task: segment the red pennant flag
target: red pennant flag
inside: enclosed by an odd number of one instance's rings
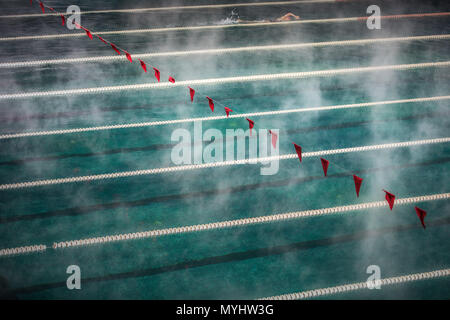
[[[168,81],[172,83],[175,83],[175,79],[173,77],[169,76]]]
[[[206,98],[208,99],[209,105],[210,108],[213,113],[214,111],[214,102],[211,98],[207,96]]]
[[[254,121],[251,120],[247,118],[245,119],[249,122],[250,136],[252,135],[252,129],[254,126]]]
[[[147,68],[145,62],[140,59],[138,59],[140,62],[141,66],[145,72],[147,72]]]
[[[424,229],[426,228],[424,221],[424,219],[427,214],[428,213],[424,210],[419,208],[420,207],[415,206],[415,209],[416,213],[419,218]]]
[[[353,175],[355,186],[357,197],[359,197],[360,188],[362,183],[363,179],[355,175]]]
[[[297,145],[298,144],[293,143],[295,147],[295,149],[297,153],[298,157],[300,161],[301,163],[302,161],[302,150],[301,146]]]
[[[97,35],[97,36],[103,43],[108,44],[108,42],[101,37]]]
[[[323,158],[320,158],[322,165],[325,177],[326,175],[327,177],[327,172],[329,164],[329,161]]]
[[[83,28],[80,26],[82,25],[80,25],[75,22],[74,21],[75,26],[79,29]]]
[[[132,63],[132,59],[131,55],[127,52],[125,51],[126,56],[127,58],[130,62],[131,63]]]
[[[393,208],[395,199],[395,195],[394,195],[383,189],[384,192],[386,193],[385,198],[389,205],[391,211]]]
[[[278,137],[277,134],[270,130],[269,131],[270,135],[271,133],[272,139],[272,144],[275,149],[276,147],[276,145]]]
[[[61,16],[60,14],[62,22],[62,26],[66,25],[65,24],[65,18],[62,14]]]
[[[54,8],[50,7],[48,7],[51,11],[56,12],[56,10]]]
[[[114,51],[116,51],[117,54],[120,55],[120,51],[118,49],[115,45],[111,43],[111,47],[112,47]]]
[[[233,112],[233,110],[227,107],[224,107],[225,111],[227,115],[227,119],[228,117],[230,112]]]
[[[40,0],[39,3],[39,4],[41,8],[43,14],[44,12],[45,14],[45,9],[43,4]]]
[[[156,78],[158,81],[159,83],[160,81],[160,71],[157,69],[153,67],[155,74],[154,74]]]
[[[193,102],[195,94],[195,90],[193,88],[189,87],[188,86],[190,95],[191,102]]]
[[[86,33],[87,36],[91,39],[93,39],[91,32],[87,29],[83,27],[81,27]]]

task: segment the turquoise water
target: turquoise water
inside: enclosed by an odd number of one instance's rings
[[[427,230],[423,230],[412,205],[395,206],[392,212],[385,208],[250,226],[58,250],[51,249],[52,242],[205,223],[383,200],[383,187],[400,198],[449,192],[450,146],[444,143],[414,147],[327,156],[331,163],[326,179],[317,158],[281,160],[277,175],[260,176],[260,165],[240,165],[99,181],[0,191],[0,249],[43,243],[50,247],[46,252],[0,258],[0,293],[24,299],[249,299],[365,281],[367,265],[380,265],[382,278],[450,267],[448,200],[440,200],[415,204],[427,211]],[[171,133],[181,127],[193,132],[193,123],[0,140],[0,184],[173,166]],[[202,86],[196,88],[240,113],[447,95],[450,81],[447,67],[397,71],[388,71],[286,80],[245,82]],[[352,109],[254,117],[255,129],[280,129],[280,154],[294,153],[291,141],[301,145],[304,152],[450,136],[448,101],[400,104]],[[450,60],[448,39],[211,55],[170,56],[151,59],[166,79],[169,74],[182,80],[443,61]],[[198,99],[191,105],[186,87],[11,100],[0,100],[0,134],[211,116],[207,103]],[[381,30],[369,31],[363,22],[312,24],[279,27],[241,27],[214,31],[174,32],[106,37],[133,53],[235,47],[243,46],[450,33],[448,17],[383,20]],[[121,61],[1,69],[2,94],[155,82],[150,72],[145,75],[137,64]],[[86,15],[82,23],[96,30],[214,24],[227,17],[229,8],[202,11],[166,13]],[[1,42],[0,62],[105,55],[113,54],[99,42],[83,38]],[[325,297],[333,299],[449,299],[450,293],[449,279],[443,278]],[[279,16],[290,10],[305,19],[363,16],[369,1],[344,3],[242,8],[240,15],[249,19]],[[9,24],[0,19],[3,36],[68,33],[49,17],[11,20]],[[426,1],[395,6],[388,1],[381,1],[382,14],[450,11],[446,2]],[[203,130],[247,129],[245,118],[203,121]],[[75,263],[82,270],[82,290],[67,290],[65,269]],[[91,2],[81,5],[82,9],[146,7],[145,2]],[[6,6],[6,14],[40,12],[26,3]],[[360,198],[355,198],[352,172],[364,178]],[[217,105],[215,115],[224,111]],[[184,5],[202,3],[191,0]]]

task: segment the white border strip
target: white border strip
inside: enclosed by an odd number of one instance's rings
[[[133,57],[141,59],[148,58],[178,56],[210,54],[228,54],[240,52],[262,51],[271,50],[285,50],[316,47],[335,46],[344,46],[361,45],[377,43],[390,42],[415,41],[440,40],[450,39],[450,34],[444,34],[442,35],[429,35],[421,36],[399,37],[395,37],[368,39],[363,39],[336,41],[317,42],[259,46],[253,46],[229,48],[206,49],[186,51],[158,52],[137,54],[133,54]],[[112,55],[108,56],[100,56],[76,58],[58,59],[52,59],[28,61],[0,63],[0,68],[12,68],[44,65],[67,64],[83,63],[92,62],[121,61],[127,59],[125,55]]]
[[[321,70],[301,72],[283,73],[245,76],[207,79],[178,81],[175,83],[166,82],[158,83],[150,83],[126,85],[114,86],[96,87],[76,89],[49,91],[43,91],[24,93],[4,94],[0,95],[0,100],[42,97],[47,97],[67,95],[90,94],[128,90],[159,89],[165,89],[174,87],[189,86],[213,85],[229,83],[260,81],[268,81],[290,79],[296,79],[312,77],[322,77],[356,73],[373,72],[391,70],[407,70],[423,68],[444,67],[450,66],[450,61],[443,61],[441,62],[429,62],[413,64],[407,64],[363,67],[338,69]]]
[[[137,34],[148,33],[183,31],[191,31],[208,30],[234,28],[247,27],[273,26],[294,25],[314,23],[337,23],[357,21],[366,21],[368,17],[348,17],[346,18],[335,18],[319,19],[299,20],[291,21],[269,22],[244,23],[220,25],[213,25],[182,27],[147,28],[143,29],[120,30],[108,31],[92,32],[92,34],[101,35]],[[34,40],[71,38],[86,36],[85,32],[70,33],[62,34],[41,35],[6,37],[0,38],[0,41]],[[412,14],[385,16],[381,16],[382,19],[399,19],[425,17],[448,16],[450,12],[438,12],[436,13]]]
[[[85,239],[59,242],[52,243],[54,249],[107,243],[120,241],[162,236],[175,234],[186,233],[227,228],[265,223],[270,222],[281,221],[325,215],[349,212],[366,209],[385,207],[389,206],[386,201],[377,201],[367,203],[311,210],[293,212],[263,216],[226,221],[204,224],[179,227],[123,234],[111,235]],[[396,199],[396,205],[401,205],[420,202],[449,199],[450,193],[437,194],[422,196]]]
[[[144,12],[167,11],[177,10],[208,9],[226,8],[235,7],[263,6],[280,5],[306,4],[313,3],[326,3],[345,2],[349,2],[352,0],[304,0],[298,1],[278,1],[270,2],[248,3],[223,4],[211,5],[180,6],[166,7],[143,8],[121,9],[97,10],[93,10],[81,11],[80,14],[91,14],[114,13],[140,13]],[[24,18],[31,17],[54,16],[59,16],[55,13],[47,13],[41,14],[37,13],[35,14],[27,14],[5,15],[1,15],[0,18]]]
[[[183,165],[170,167],[129,171],[117,172],[102,174],[64,178],[49,179],[7,184],[0,185],[0,190],[8,190],[35,187],[92,181],[112,179],[166,173],[202,169],[238,165],[264,163],[270,161],[279,160],[294,159],[298,157],[296,153],[290,154],[266,157],[227,161],[189,165]],[[383,144],[355,147],[302,153],[303,158],[346,153],[370,151],[386,149],[409,147],[413,146],[442,143],[446,143],[450,142],[450,137],[440,138]]]
[[[385,105],[410,103],[427,102],[446,100],[450,99],[450,95],[448,96],[441,96],[407,99],[393,100],[374,102],[316,107],[301,108],[249,113],[230,115],[229,117],[225,116],[217,116],[193,118],[170,120],[165,120],[149,122],[134,123],[111,125],[92,127],[54,130],[44,131],[26,132],[6,134],[0,135],[0,140],[19,138],[30,137],[68,134],[109,130],[123,129],[175,124],[204,121],[221,120],[232,118],[261,117],[271,115],[276,115],[307,112],[314,111],[321,111],[347,109],[355,108],[370,107]]]
[[[337,286],[294,293],[268,297],[259,299],[260,300],[293,300],[313,298],[322,296],[335,294],[352,291],[364,289],[368,288],[367,282],[358,282],[360,283],[355,283]],[[389,285],[398,284],[402,283],[448,276],[450,275],[450,269],[440,269],[442,270],[429,271],[431,272],[418,273],[388,278],[380,279],[380,283],[382,286]]]

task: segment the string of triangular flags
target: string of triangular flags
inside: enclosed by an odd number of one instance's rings
[[[119,55],[123,52],[130,63],[133,63],[133,59],[131,54],[126,50],[122,48],[92,31],[81,25],[75,22],[74,21],[75,26],[79,29],[84,30],[87,36],[91,39],[95,36],[104,43],[108,45]],[[215,103],[223,106],[228,118],[230,112],[234,111],[232,109],[222,104],[218,100],[208,97],[210,96],[203,95],[206,99],[212,112],[214,112]],[[149,66],[153,69],[155,77],[159,83],[161,80],[161,73],[159,69],[155,66],[150,65],[142,60],[143,59],[138,59],[141,67],[147,73],[147,66]],[[45,7],[61,17],[62,26],[66,25],[66,19],[64,15],[56,11],[54,8],[47,5],[43,1],[38,1],[38,2],[43,13],[45,13]],[[194,97],[196,94],[199,95],[198,91],[188,86],[190,97],[192,104],[194,101]],[[168,81],[172,83],[176,82],[175,78],[169,75]],[[249,125],[250,129],[253,128],[254,122],[249,119]],[[30,0],[30,4],[32,4],[34,0]]]
[[[392,193],[384,189],[382,190],[385,194],[385,199],[387,202],[391,211],[393,210],[394,205],[396,196]],[[363,180],[363,179],[355,174],[352,174],[355,186],[356,194],[358,198]],[[426,211],[416,206],[415,205],[415,210],[418,217],[419,218],[424,229],[426,228],[425,224],[424,219],[427,213]],[[327,176],[328,170],[330,163],[330,161],[321,157],[319,157],[325,177]],[[299,159],[300,163],[302,162],[302,147],[295,143],[293,143],[294,147]],[[347,171],[348,170],[340,166],[335,163],[332,164]]]
[[[119,55],[123,52],[130,63],[134,63],[131,54],[126,50],[125,50],[88,29],[74,22],[76,27],[85,31],[87,36],[91,39],[95,36],[104,43],[111,46],[112,49]],[[228,118],[232,109],[224,105],[217,100],[202,94],[193,88],[189,86],[188,87],[191,103],[193,103],[195,95],[201,95],[205,97],[212,112],[214,112],[215,104],[221,105],[224,109]],[[45,8],[47,8],[61,17],[62,26],[66,25],[66,19],[64,15],[58,12],[53,8],[38,0],[42,12],[45,13]],[[385,193],[385,198],[392,212],[396,196],[390,192],[383,189]],[[353,177],[357,198],[359,195],[363,179],[353,173]],[[415,206],[416,213],[423,227],[426,228],[424,220],[427,212],[419,207]],[[330,163],[330,161],[321,157],[320,159],[325,178],[326,177]],[[276,148],[278,137],[276,133],[270,130],[268,131],[272,138],[271,141],[274,148]],[[151,66],[154,72],[154,75],[159,83],[161,79],[161,71],[155,66]],[[293,143],[300,162],[302,162],[302,147],[294,143]],[[255,123],[252,119],[246,118],[248,122],[250,133],[250,137],[255,124]],[[147,63],[140,59],[138,59],[141,67],[147,73]],[[175,83],[175,79],[170,75],[167,80],[172,83]],[[33,0],[30,0],[30,4],[33,5]]]

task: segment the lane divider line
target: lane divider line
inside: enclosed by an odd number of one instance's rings
[[[175,234],[194,232],[252,225],[273,222],[327,215],[336,214],[374,208],[387,207],[388,205],[386,201],[372,202],[311,210],[292,212],[240,219],[203,224],[163,229],[112,235],[68,241],[54,242],[52,246],[53,249],[76,247],[120,241],[149,238]],[[401,205],[422,202],[450,199],[450,193],[425,195],[414,197],[396,199],[396,205]],[[31,252],[45,251],[48,247],[44,245],[34,245],[30,246],[5,249],[0,249],[0,256],[6,256],[23,254]]]
[[[369,17],[348,17],[346,18],[337,18],[315,19],[289,21],[265,22],[230,24],[195,26],[172,27],[119,30],[94,32],[98,35],[115,35],[132,34],[155,33],[181,31],[191,31],[210,30],[234,28],[251,27],[276,26],[284,26],[315,23],[336,23],[365,21]],[[71,33],[61,34],[39,35],[24,36],[6,37],[0,38],[0,41],[36,40],[72,38],[85,36],[85,32],[73,32]],[[395,19],[416,18],[445,16],[449,16],[450,12],[437,12],[435,13],[409,14],[400,15],[384,16],[379,17],[382,19]]]
[[[95,10],[91,10],[81,11],[80,14],[91,14],[114,13],[140,13],[147,12],[164,11],[181,10],[204,9],[210,9],[242,7],[259,6],[286,5],[301,4],[320,3],[348,2],[352,0],[297,0],[293,1],[276,1],[270,2],[248,3],[221,4],[211,5],[178,6],[146,8],[117,9]],[[26,18],[31,17],[54,16],[59,16],[55,13],[45,13],[37,14],[25,14],[5,15],[1,15],[0,18]]]
[[[358,282],[360,283],[355,283],[331,287],[311,290],[280,295],[258,299],[261,300],[295,300],[312,298],[329,295],[365,289],[369,289],[367,282]],[[442,269],[428,272],[418,273],[388,278],[380,279],[380,285],[383,286],[411,282],[421,280],[426,280],[435,278],[446,277],[450,275],[450,269]]]
[[[110,235],[92,238],[76,240],[56,242],[51,246],[55,249],[61,248],[76,247],[98,244],[137,239],[150,238],[175,234],[188,233],[209,230],[214,230],[234,227],[238,227],[266,223],[271,222],[275,222],[326,215],[342,213],[374,208],[387,207],[388,203],[385,201],[378,201],[365,203],[327,208],[293,212],[248,218],[218,222],[211,223],[154,230],[122,234]],[[439,200],[450,199],[450,193],[438,194],[396,199],[396,205],[403,205],[413,203]]]
[[[216,78],[193,80],[178,81],[175,83],[168,82],[158,83],[149,83],[126,85],[98,87],[74,89],[50,91],[43,91],[23,93],[4,94],[0,95],[0,100],[7,100],[29,98],[58,96],[88,94],[95,94],[109,92],[114,92],[128,90],[165,89],[177,87],[225,84],[230,83],[261,81],[267,81],[291,79],[297,79],[313,77],[323,77],[356,73],[375,72],[391,70],[409,70],[427,68],[447,67],[450,66],[450,61],[443,61],[441,62],[430,62],[411,64],[406,64],[375,66],[350,68],[309,71],[285,73],[269,74],[244,76],[221,78]]]
[[[1,249],[0,252],[0,257],[5,256],[14,255],[27,254],[25,253],[38,252],[44,251],[48,248],[46,246],[41,244],[42,245],[36,245],[17,247],[13,248]]]
[[[355,108],[372,107],[386,105],[411,103],[441,101],[450,99],[450,95],[446,96],[441,96],[405,99],[383,101],[340,105],[315,107],[300,108],[248,113],[229,115],[204,117],[157,121],[134,123],[110,125],[91,127],[52,130],[44,131],[25,132],[6,134],[0,134],[0,140],[30,137],[68,134],[100,131],[146,127],[195,122],[203,121],[222,120],[230,118],[263,117],[263,116],[288,114],[293,113],[298,113],[314,111],[323,111],[349,109]]]
[[[409,37],[395,37],[368,39],[345,40],[337,41],[316,42],[273,45],[257,46],[252,46],[228,48],[205,49],[185,51],[160,52],[150,53],[134,54],[133,57],[142,59],[147,58],[163,57],[210,54],[228,54],[242,52],[296,49],[317,47],[336,46],[344,46],[361,45],[377,43],[390,42],[415,41],[442,40],[450,39],[450,34],[444,34],[442,35],[408,36]],[[69,64],[94,62],[119,61],[127,59],[125,55],[111,55],[107,56],[100,56],[76,58],[54,59],[14,62],[0,63],[0,68],[13,68],[44,65]]]
[[[93,181],[114,179],[147,175],[202,169],[238,165],[264,163],[276,160],[297,159],[298,155],[295,153],[291,154],[238,160],[188,165],[183,165],[170,167],[140,170],[117,172],[84,176],[38,180],[0,185],[0,190],[7,190],[27,188],[43,186]],[[378,150],[408,147],[422,145],[442,143],[446,143],[450,142],[450,137],[440,138],[383,144],[337,149],[301,153],[303,158],[346,153],[371,151]]]

